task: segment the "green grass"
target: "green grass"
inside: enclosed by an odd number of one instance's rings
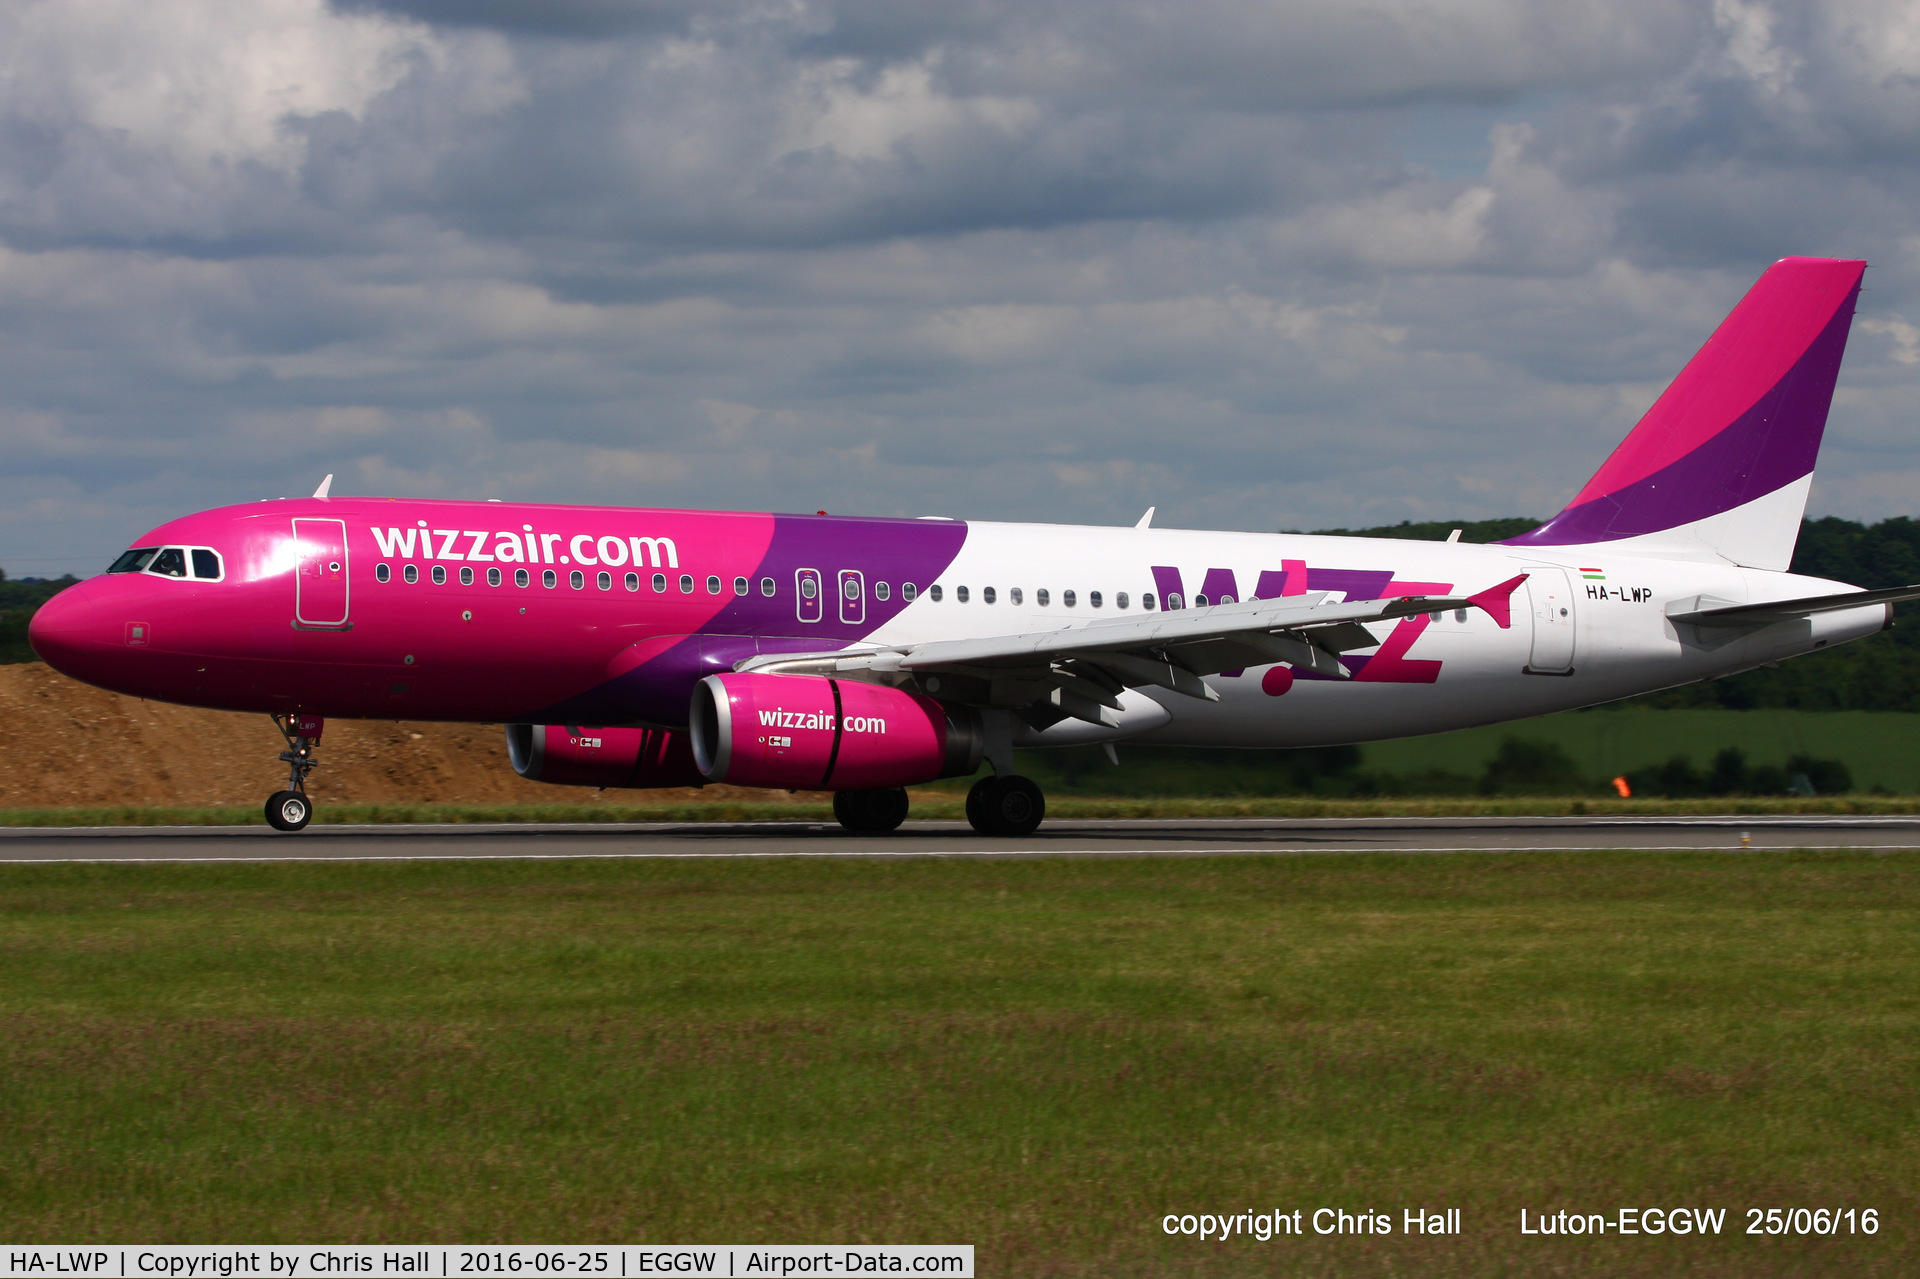
[[[1846,763],[1857,788],[1910,795],[1920,790],[1920,714],[1858,711],[1740,710],[1700,709],[1652,710],[1631,707],[1566,713],[1501,725],[1363,745],[1364,770],[1411,776],[1432,770],[1477,776],[1507,736],[1560,745],[1585,775],[1598,779],[1633,772],[1683,754],[1703,770],[1722,748],[1742,749],[1749,764],[1782,766],[1791,755],[1803,754]]]
[[[1005,861],[512,862],[0,867],[0,1235],[17,1240],[927,1241],[976,1243],[981,1274],[1889,1275],[1915,1273],[1920,1089],[1920,857],[1903,854],[1620,854]],[[1160,1234],[1163,1213],[1325,1207],[1462,1207],[1463,1238],[1197,1243]],[[1721,1238],[1521,1239],[1517,1211],[1681,1204],[1728,1208]],[[1741,1207],[1876,1206],[1887,1224],[1871,1239],[1748,1239]]]

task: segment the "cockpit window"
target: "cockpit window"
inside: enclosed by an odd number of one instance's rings
[[[168,547],[161,550],[148,570],[153,573],[178,578],[187,577],[186,557],[183,548]]]
[[[157,552],[157,548],[134,548],[126,551],[116,559],[106,572],[110,573],[125,573],[142,571]]]
[[[194,578],[210,580],[217,580],[222,576],[219,554],[209,549],[196,548],[191,551]]]

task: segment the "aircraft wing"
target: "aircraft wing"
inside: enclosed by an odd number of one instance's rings
[[[1377,645],[1381,640],[1365,628],[1370,623],[1470,607],[1486,612],[1504,629],[1511,625],[1510,595],[1528,575],[1522,574],[1479,593],[1458,597],[1420,596],[1329,604],[1326,592],[1100,620],[1066,629],[813,654],[767,654],[740,663],[739,670],[837,675],[902,685],[911,683],[936,696],[972,705],[1013,707],[1053,721],[1069,716],[1097,723],[1111,723],[1121,690],[1152,685],[1205,700],[1219,699],[1200,677],[1224,670],[1286,662],[1334,678],[1350,677],[1338,653]]]
[[[1843,610],[1875,604],[1887,604],[1920,598],[1920,584],[1870,591],[1858,591],[1752,604],[1701,607],[1710,602],[1705,596],[1689,602],[1693,607],[1669,613],[1669,621],[1706,627],[1753,627],[1806,618],[1816,613]]]

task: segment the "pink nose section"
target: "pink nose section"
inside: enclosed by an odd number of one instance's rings
[[[54,668],[73,675],[86,649],[98,643],[95,606],[88,596],[86,583],[63,591],[41,605],[30,620],[28,631],[29,644],[40,658]]]

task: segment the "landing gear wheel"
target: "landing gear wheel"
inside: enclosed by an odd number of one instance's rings
[[[313,754],[324,730],[324,719],[314,714],[290,714],[269,717],[289,747],[278,758],[289,765],[288,788],[273,794],[265,804],[265,816],[270,826],[281,832],[297,832],[307,825],[312,815],[312,806],[305,790],[305,779],[318,764]]]
[[[1041,824],[1045,814],[1045,798],[1037,784],[1022,775],[984,778],[970,790],[966,803],[967,818],[974,829],[984,835],[995,837],[1022,837],[1032,833]]]
[[[897,828],[906,818],[909,808],[909,799],[904,789],[841,791],[834,794],[833,806],[836,819],[849,832],[857,834],[885,834]]]
[[[284,832],[295,832],[305,828],[312,815],[311,805],[304,793],[290,790],[276,793],[267,800],[265,807],[266,820],[274,829]]]

